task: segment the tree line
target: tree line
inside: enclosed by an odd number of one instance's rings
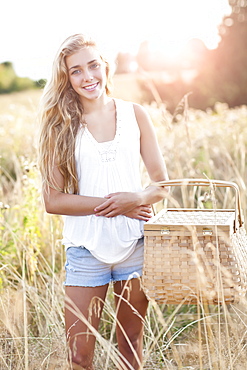
[[[32,79],[25,77],[21,77],[17,76],[12,63],[8,61],[5,62],[1,63],[0,64],[0,94],[10,93],[12,92],[19,91],[36,88],[43,87],[45,83],[45,80],[41,79],[37,81],[33,81]]]
[[[219,35],[221,39],[217,48],[213,50],[208,50],[205,46],[202,41],[195,39],[190,42],[178,61],[170,63],[165,56],[149,53],[147,41],[141,45],[137,54],[134,60],[138,66],[137,70],[141,75],[146,73],[147,78],[140,79],[140,86],[144,94],[144,100],[150,101],[153,100],[153,90],[148,82],[148,76],[150,77],[152,84],[161,100],[166,103],[169,109],[173,110],[176,106],[178,99],[186,94],[191,93],[189,100],[190,106],[200,109],[205,109],[213,106],[218,101],[226,103],[231,107],[247,104],[247,0],[229,0],[232,10],[231,15],[223,18],[222,23],[219,27]],[[130,54],[125,54],[119,53],[117,60],[117,73],[124,73],[129,71],[133,59]],[[169,79],[165,82],[162,73],[167,72]]]

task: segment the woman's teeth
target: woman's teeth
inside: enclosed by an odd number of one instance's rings
[[[85,90],[93,90],[97,85],[97,83],[87,86],[84,87]]]

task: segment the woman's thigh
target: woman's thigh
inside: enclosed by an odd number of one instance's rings
[[[134,278],[127,281],[119,281],[114,283],[115,301],[117,313],[117,318],[123,329],[129,336],[133,335],[134,336],[139,332],[141,333],[142,331],[144,320],[147,310],[148,305],[148,301],[141,287],[141,282],[140,278]]]

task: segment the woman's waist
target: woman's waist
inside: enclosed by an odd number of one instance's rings
[[[145,222],[141,220],[131,218],[121,215],[114,217],[109,218],[101,216],[90,215],[86,216],[64,216],[64,224],[63,235],[67,237],[71,240],[74,239],[84,241],[82,240],[94,239],[115,240],[120,239],[124,241],[130,241],[139,238],[143,235],[143,226]]]

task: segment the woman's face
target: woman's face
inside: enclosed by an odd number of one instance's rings
[[[105,92],[106,83],[107,79],[106,72],[106,64],[102,60],[98,51],[93,47],[86,47],[73,54],[70,56],[66,57],[66,63],[68,71],[69,79],[72,87],[82,100],[90,100],[97,99],[102,96]]]

